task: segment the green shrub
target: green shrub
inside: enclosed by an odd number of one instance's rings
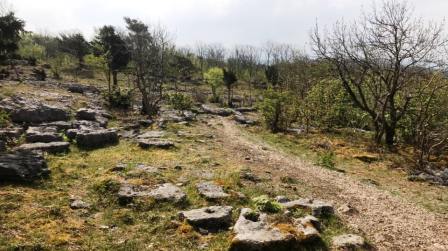
[[[191,97],[186,95],[182,93],[172,93],[174,94],[169,94],[167,95],[167,99],[169,104],[172,108],[180,111],[184,110],[188,110],[192,108],[193,102]]]
[[[0,128],[2,128],[7,127],[10,123],[9,114],[5,111],[1,109],[0,110]]]
[[[108,98],[109,104],[111,107],[123,109],[129,109],[131,105],[132,101],[132,93],[130,90],[124,91],[116,90],[114,91],[108,95]]]
[[[327,151],[318,155],[318,159],[317,164],[322,167],[329,169],[335,169],[335,164],[336,166],[335,159],[335,155],[333,151]]]
[[[294,98],[288,93],[284,92],[280,92],[273,89],[269,89],[264,93],[263,100],[259,105],[259,109],[261,112],[266,125],[273,133],[286,130],[290,125],[296,118],[296,112],[294,104]]]
[[[277,202],[271,199],[267,196],[265,195],[263,195],[252,199],[256,207],[259,211],[271,213],[276,213],[281,211],[282,210],[282,206]]]

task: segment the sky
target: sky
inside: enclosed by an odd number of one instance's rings
[[[226,46],[241,45],[249,44],[259,46],[268,41],[293,44],[304,49],[308,46],[310,30],[315,26],[316,22],[321,26],[329,26],[339,19],[352,20],[361,14],[362,9],[368,10],[374,2],[381,4],[381,0],[124,0],[9,0],[18,16],[25,20],[27,30],[55,34],[62,32],[80,31],[88,38],[94,37],[95,29],[107,24],[117,26],[124,27],[123,16],[137,18],[147,23],[163,25],[171,34],[174,40],[178,45],[184,46],[193,45],[198,42],[213,43],[220,43]],[[409,0],[408,2],[414,7],[416,15],[426,19],[438,21],[444,19],[448,9],[448,0]]]

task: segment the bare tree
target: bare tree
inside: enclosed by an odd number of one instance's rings
[[[334,68],[343,86],[356,106],[369,114],[376,130],[376,141],[380,143],[385,133],[385,142],[389,147],[394,145],[398,123],[408,111],[410,102],[416,95],[416,86],[422,84],[420,76],[422,71],[432,68],[441,67],[443,60],[441,50],[447,42],[443,33],[444,24],[426,23],[422,20],[414,17],[412,11],[406,3],[393,0],[385,1],[379,9],[374,6],[372,12],[363,15],[359,22],[355,22],[351,25],[347,25],[341,22],[335,24],[331,33],[326,36],[321,35],[317,26],[312,34],[313,48],[318,56],[329,61]]]
[[[166,59],[168,50],[170,52],[170,45],[167,31],[162,27],[157,27],[150,30],[149,26],[135,19],[125,18],[127,24],[127,28],[129,32],[127,40],[128,48],[131,53],[131,57],[133,62],[133,70],[135,77],[135,82],[137,87],[140,91],[142,96],[142,113],[149,115],[155,115],[158,111],[160,102],[162,98],[162,85],[165,81],[166,71],[168,60]]]

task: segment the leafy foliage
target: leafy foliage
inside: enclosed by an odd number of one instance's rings
[[[205,80],[207,84],[211,87],[212,93],[212,100],[213,102],[217,102],[219,101],[218,88],[222,86],[223,84],[223,73],[224,75],[222,68],[217,67],[213,67],[208,70],[204,75]]]
[[[182,93],[173,93],[168,95],[167,94],[168,103],[175,109],[181,111],[190,109],[192,106],[193,102],[191,97],[186,95]]]
[[[19,47],[18,44],[21,38],[20,34],[24,31],[25,23],[24,21],[16,17],[14,12],[10,12],[0,17],[0,61],[12,56],[16,51]]]
[[[282,206],[277,202],[271,199],[267,196],[265,195],[263,195],[252,199],[256,207],[259,211],[270,213],[277,213],[281,211],[282,210]]]
[[[263,100],[259,105],[259,109],[261,112],[265,122],[266,126],[273,132],[285,131],[296,118],[296,110],[292,101],[293,97],[289,93],[277,91],[273,89],[269,89],[264,93]]]

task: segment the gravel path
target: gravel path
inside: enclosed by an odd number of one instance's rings
[[[274,179],[287,175],[294,177],[306,183],[311,189],[312,194],[316,197],[332,201],[337,207],[348,203],[360,212],[351,216],[341,215],[342,219],[351,227],[364,233],[378,250],[448,250],[448,216],[430,212],[419,206],[371,185],[363,183],[347,175],[317,167],[291,155],[275,150],[262,142],[250,139],[230,120],[218,118],[209,122],[217,126],[217,136],[224,146],[223,150],[234,156],[243,156],[249,154],[261,162],[262,166],[258,172],[270,171]]]

